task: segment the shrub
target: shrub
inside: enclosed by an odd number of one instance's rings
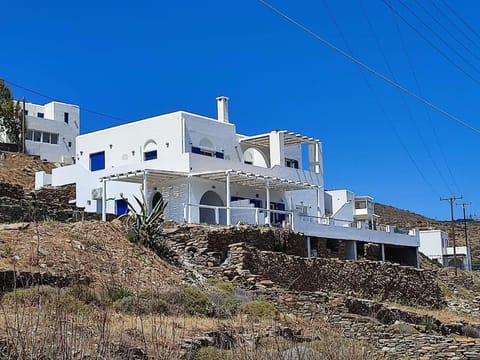
[[[257,301],[253,301],[243,304],[240,309],[243,313],[249,315],[253,317],[266,318],[273,317],[277,311],[273,304],[266,301],[261,300]]]
[[[42,303],[47,303],[52,302],[58,290],[50,286],[39,286],[37,287],[25,288],[21,288],[13,290],[4,294],[2,300],[7,303],[12,304],[16,303],[29,306],[33,306]]]
[[[121,288],[117,289],[114,289],[110,291],[108,295],[109,295],[110,299],[114,302],[121,299],[133,296],[133,293],[127,289]]]
[[[178,288],[171,289],[166,292],[158,294],[160,297],[171,305],[174,311],[178,313],[186,313],[190,315],[195,315],[212,316],[214,313],[214,307],[207,295],[197,288],[192,286],[182,286]]]
[[[206,282],[208,286],[214,287],[226,293],[227,294],[231,295],[233,294],[235,290],[235,286],[231,283],[217,278],[208,278]]]
[[[209,347],[204,347],[199,349],[196,354],[195,359],[198,360],[215,360],[224,358],[224,354],[221,350],[217,348],[212,346],[207,346]]]
[[[164,314],[169,313],[170,309],[168,305],[164,300],[158,297],[141,295],[139,296],[131,296],[123,298],[119,300],[114,303],[114,309],[119,312],[139,315],[150,314]]]

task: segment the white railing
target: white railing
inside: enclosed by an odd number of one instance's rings
[[[231,206],[229,209],[230,211],[230,223],[235,224],[239,223],[257,225],[265,225],[280,226],[292,229],[294,228],[293,219],[293,214],[291,211],[277,210],[252,207]],[[210,209],[214,211],[214,224],[221,225],[227,225],[227,212],[228,210],[226,206],[218,206],[194,204],[183,204],[183,218],[186,223],[192,222],[192,214],[191,212],[193,208],[200,210],[201,209]],[[270,224],[270,215],[273,214],[286,215],[287,221],[284,220],[281,224]],[[225,213],[225,217],[221,216]]]

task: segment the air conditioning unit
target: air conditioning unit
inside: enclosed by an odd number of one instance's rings
[[[94,200],[98,200],[102,199],[102,188],[93,188],[91,192],[91,198]]]

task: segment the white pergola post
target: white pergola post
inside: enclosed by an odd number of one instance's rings
[[[225,177],[226,175],[226,221],[226,225],[229,226],[231,225],[231,200],[230,177],[230,173],[231,172],[227,171]]]
[[[187,179],[187,218],[187,223],[191,223],[191,179],[189,176]]]
[[[318,223],[321,223],[321,215],[322,217],[321,210],[321,192],[320,194],[321,189],[318,187],[316,188],[317,212],[317,219]]]
[[[144,171],[143,176],[143,189],[145,200],[145,205],[147,212],[147,214],[150,214],[151,208],[149,202],[149,198],[148,179],[148,172],[146,171]]]
[[[354,259],[352,260],[358,260],[357,242],[358,241],[353,241],[353,251]]]
[[[321,162],[320,156],[321,148],[320,150],[320,145],[317,141],[314,146],[314,160],[315,164],[314,167],[314,171],[315,173],[319,173],[321,172],[320,165],[320,160]]]
[[[265,223],[266,225],[270,225],[270,195],[269,180],[267,179],[265,180],[266,192],[266,214]]]
[[[105,179],[103,179],[102,188],[102,221],[105,222],[107,221],[107,208],[106,210],[107,202],[107,180]]]
[[[381,251],[382,261],[385,262],[385,247],[383,243],[381,245]]]

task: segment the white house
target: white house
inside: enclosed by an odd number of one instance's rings
[[[267,133],[250,136],[238,134],[228,115],[228,97],[217,97],[218,118],[214,119],[182,111],[162,115],[78,136],[76,143],[76,164],[53,170],[52,185],[76,183],[77,205],[90,212],[121,214],[127,210],[126,199],[132,200],[134,195],[139,197],[143,188],[150,209],[161,198],[168,202],[165,213],[167,219],[179,222],[225,224],[243,223],[289,227],[305,234],[308,255],[314,254],[315,246],[326,242],[327,250],[334,251],[340,241],[344,257],[357,259],[359,245],[370,243],[378,245],[379,259],[395,261],[411,265],[417,265],[418,234],[413,231],[410,235],[397,233],[391,227],[384,227],[382,232],[375,230],[373,199],[369,197],[355,197],[352,192],[345,190],[325,191],[323,179],[322,145],[318,139],[285,130],[274,130]],[[50,180],[42,173],[37,176],[37,187]]]
[[[79,106],[53,101],[44,105],[40,105],[31,103],[25,103],[26,124],[25,148],[27,154],[39,156],[41,158],[53,162],[59,162],[72,165],[75,154],[75,140],[79,133],[80,122],[79,113]],[[9,142],[5,134],[0,131],[0,142]]]
[[[420,243],[419,251],[431,259],[436,261],[443,266],[454,267],[455,265],[455,256],[457,259],[457,267],[467,271],[472,271],[470,248],[465,246],[456,247],[454,252],[454,247],[449,247],[448,234],[441,230],[423,230],[419,231]]]

